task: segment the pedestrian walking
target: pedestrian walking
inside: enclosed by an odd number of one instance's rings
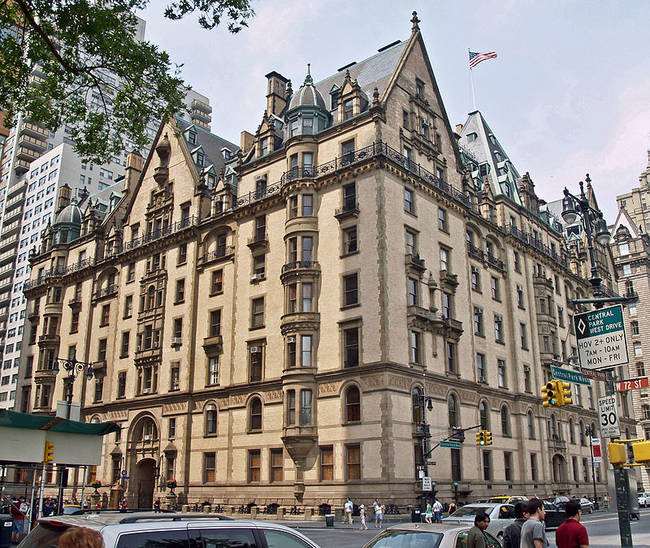
[[[448,515],[452,515],[457,509],[457,506],[455,502],[453,500],[449,505]]]
[[[16,544],[19,543],[24,532],[24,525],[25,517],[28,512],[28,507],[23,496],[19,499],[14,501],[10,507],[10,514],[12,518],[12,542]]]
[[[579,501],[573,500],[567,503],[565,508],[566,514],[566,519],[559,527],[556,532],[556,542],[557,548],[589,548],[589,540],[586,528],[580,522],[582,514],[582,510]]]
[[[363,530],[367,530],[368,528],[366,524],[366,514],[365,505],[361,503],[360,508],[360,515],[361,525],[360,529]]]
[[[443,507],[439,500],[436,499],[433,505],[433,512],[435,516],[436,523],[440,523],[442,520],[442,511]]]
[[[425,522],[428,523],[432,523],[433,511],[432,506],[430,502],[428,502],[426,507],[425,514]]]
[[[377,498],[375,498],[373,505],[374,510],[375,514],[375,528],[381,528],[383,521],[383,512],[384,506],[379,502]]]
[[[523,525],[530,516],[525,509],[525,502],[519,502],[514,505],[515,521],[504,529],[503,543],[503,548],[520,548],[521,528],[522,530]]]
[[[351,527],[353,526],[353,520],[352,513],[353,515],[354,504],[348,496],[348,498],[344,506],[345,516],[345,518],[344,523],[348,522]]]
[[[484,532],[490,524],[490,517],[484,512],[481,511],[476,514],[474,521],[474,525],[470,530],[468,534],[466,548],[488,548],[488,543]]]
[[[529,514],[529,518],[522,526],[520,542],[520,548],[548,548],[549,544],[546,535],[544,520],[545,518],[545,512],[543,502],[537,498],[533,498],[527,502],[525,509]]]
[[[156,513],[160,513],[161,509],[161,505],[160,498],[157,498],[155,502],[154,503],[154,512]]]

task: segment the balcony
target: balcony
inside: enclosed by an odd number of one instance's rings
[[[415,305],[409,305],[407,308],[407,317],[417,322],[421,328],[431,331],[443,326],[444,322],[440,316],[430,309]]]
[[[198,120],[206,124],[211,122],[212,120],[210,114],[209,114],[198,109],[193,109],[191,112],[191,117],[193,121]]]
[[[21,158],[17,158],[14,164],[15,173],[20,174],[24,173],[28,171],[31,163],[31,160],[26,160]]]
[[[548,441],[548,446],[551,451],[556,451],[567,452],[567,442],[559,438],[558,434],[554,434]]]
[[[33,374],[34,380],[35,382],[40,384],[45,383],[54,382],[58,373],[52,369],[43,368],[41,369],[36,369]]]
[[[29,162],[31,162],[37,159],[41,156],[41,153],[20,145],[17,149],[17,158]]]
[[[447,337],[457,341],[459,339],[463,332],[462,322],[458,320],[451,318],[445,318],[443,320],[445,328],[447,332]]]
[[[139,361],[140,362],[158,361],[161,359],[162,351],[162,347],[138,348],[135,353],[135,359],[137,365]]]
[[[36,152],[41,153],[46,150],[47,146],[46,141],[26,134],[22,134],[18,140],[18,145],[28,147],[26,148],[34,149]]]
[[[29,122],[25,122],[21,128],[21,133],[31,135],[35,137],[45,138],[49,138],[49,131],[43,127],[39,125]]]
[[[60,336],[53,334],[45,334],[38,337],[38,344],[40,348],[58,346],[60,342]]]
[[[211,353],[209,354],[217,353],[221,353],[223,348],[223,339],[221,335],[214,335],[203,338],[203,347],[206,353]]]
[[[117,296],[118,290],[118,284],[109,284],[109,285],[98,290],[93,294],[93,301],[97,301],[106,298],[111,298]]]
[[[62,308],[63,304],[60,300],[59,302],[45,302],[43,309],[43,315],[60,315],[62,312]]]
[[[6,238],[4,238],[0,239],[0,251],[3,250],[7,249],[8,247],[15,246],[18,241],[18,236],[19,235],[15,234],[13,236]]]
[[[300,275],[305,274],[318,275],[320,272],[320,266],[318,262],[309,260],[300,260],[287,263],[282,266],[281,281],[292,275]]]
[[[416,270],[417,272],[422,273],[426,270],[425,263],[424,259],[420,258],[418,253],[413,254],[408,252],[405,257],[405,262],[407,266]]]
[[[483,250],[476,246],[471,242],[467,240],[466,244],[468,255],[477,259],[483,261],[485,257]]]
[[[220,246],[214,251],[205,254],[198,259],[197,264],[199,266],[206,266],[206,265],[223,261],[228,260],[234,256],[234,246],[229,245],[227,246]]]
[[[193,99],[191,105],[192,111],[197,110],[201,110],[199,111],[209,114],[213,113],[212,112],[212,107],[208,104],[204,102],[197,99]]]
[[[1,234],[2,238],[5,238],[14,233],[20,228],[20,223],[17,221],[9,224],[5,224]]]
[[[289,333],[301,329],[318,330],[320,323],[320,314],[316,312],[293,312],[281,316],[281,330],[283,334]]]
[[[295,425],[293,426],[285,426],[283,429],[282,441],[294,462],[303,462],[316,444],[318,439],[317,427],[312,425],[304,426]]]
[[[358,217],[360,211],[358,202],[353,199],[345,200],[341,208],[336,208],[334,216],[340,221],[353,217]]]
[[[487,263],[491,266],[499,270],[503,271],[505,270],[505,266],[504,262],[493,255],[489,253],[487,254],[486,255]]]
[[[5,222],[10,222],[14,220],[15,219],[20,219],[22,212],[21,208],[16,208],[12,210],[7,212],[6,213],[4,219]]]
[[[267,236],[265,232],[258,232],[253,237],[248,239],[247,245],[252,251],[257,250],[267,250],[269,242]]]
[[[551,290],[553,289],[553,281],[551,278],[547,278],[543,276],[535,275],[533,275],[533,284],[539,286],[545,287]]]

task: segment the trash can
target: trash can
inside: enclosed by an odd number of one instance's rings
[[[420,523],[421,521],[421,509],[418,507],[412,509],[411,514],[411,522],[414,523]]]
[[[326,527],[334,527],[334,523],[335,515],[333,514],[327,514],[325,515],[326,521]]]
[[[10,515],[0,515],[0,548],[10,548],[11,544],[11,540],[12,526],[13,521]]]

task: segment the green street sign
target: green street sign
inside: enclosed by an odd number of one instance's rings
[[[456,449],[461,449],[461,443],[456,441],[446,440],[444,440],[440,442],[440,447]]]
[[[621,304],[611,307],[574,315],[574,322],[575,330],[578,346],[578,356],[582,369],[603,369],[625,364],[629,361]]]
[[[559,380],[571,383],[585,385],[589,386],[591,384],[589,379],[585,378],[581,373],[559,367],[560,366],[551,365],[552,377]]]

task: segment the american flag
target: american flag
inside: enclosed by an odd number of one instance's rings
[[[497,58],[496,52],[479,53],[475,52],[469,51],[469,64],[470,68],[473,68],[483,61],[491,59]]]

